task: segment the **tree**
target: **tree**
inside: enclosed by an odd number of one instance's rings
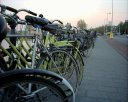
[[[121,22],[117,25],[118,31],[119,32],[122,34],[128,34],[128,21],[126,19],[125,22]]]
[[[87,27],[87,25],[84,20],[80,19],[77,23],[77,27],[81,29],[86,29]]]
[[[104,34],[104,26],[101,26],[94,29],[94,30],[102,35]]]

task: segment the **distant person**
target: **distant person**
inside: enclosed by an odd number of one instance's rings
[[[97,36],[97,32],[95,30],[94,32],[94,38],[98,37]]]

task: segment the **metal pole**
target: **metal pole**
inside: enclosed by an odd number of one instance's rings
[[[112,17],[111,28],[111,33],[113,30],[113,0],[112,1]]]
[[[107,28],[108,24],[108,15],[112,13],[109,13],[111,12],[107,13],[107,17],[106,26],[106,32],[109,30],[107,29],[108,27]]]
[[[107,13],[107,17],[106,26],[106,32],[107,32],[108,20],[108,14],[110,13]]]

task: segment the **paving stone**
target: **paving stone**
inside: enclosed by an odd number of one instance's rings
[[[82,83],[77,94],[76,95],[76,102],[128,102],[127,95],[128,97],[128,68],[127,70],[128,61],[112,48],[103,38],[99,37],[96,42],[96,44],[94,48],[91,52],[87,59],[84,58],[84,61],[86,61],[85,66],[84,74]]]
[[[117,100],[124,101],[128,100],[128,98],[127,94],[117,93],[111,93],[106,96],[108,96],[108,100],[109,99],[115,100],[113,99]]]
[[[98,97],[97,102],[121,102],[121,100],[113,99],[109,99],[99,98]]]
[[[88,90],[87,93],[87,97],[102,98],[106,98],[107,99],[108,98],[107,94],[109,93],[102,91],[96,91]]]
[[[78,97],[76,100],[76,102],[97,102],[97,99],[92,97]]]

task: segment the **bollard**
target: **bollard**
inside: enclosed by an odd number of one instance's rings
[[[111,31],[110,36],[111,40],[113,37],[113,33]]]

